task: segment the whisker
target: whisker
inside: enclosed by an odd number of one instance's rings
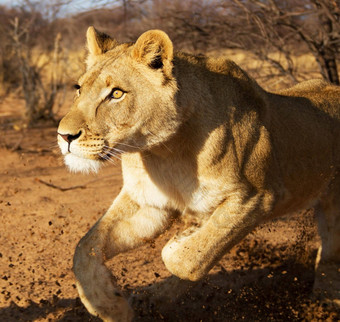
[[[115,166],[117,166],[117,164],[114,160],[110,159],[106,159],[106,163],[107,162],[114,165]]]
[[[126,151],[120,150],[122,149],[113,148],[111,149],[120,153],[124,153]]]
[[[106,161],[116,166],[117,164],[117,162],[114,162],[116,161],[110,158],[107,158]]]
[[[115,151],[109,150],[102,150],[104,151],[100,153],[111,156],[120,160],[121,160],[120,154],[122,153],[115,153]]]
[[[100,154],[98,155],[103,159],[112,163],[115,164],[111,158],[118,159],[121,161],[123,161],[120,155],[127,152],[125,151],[115,147],[111,147],[107,145],[104,144],[103,147],[104,148]],[[137,148],[137,149],[141,150],[141,148],[132,146],[132,145],[122,143],[114,142],[112,143],[114,143],[125,145],[129,147]],[[135,168],[145,169],[141,166],[137,166],[136,164]]]
[[[104,152],[106,153],[110,153],[115,156],[119,155],[126,152],[126,151],[116,148],[113,148],[106,145],[104,145],[104,149],[105,147]]]
[[[104,149],[105,148],[110,151],[114,151],[121,152],[121,153],[126,151],[119,149],[115,147],[111,147],[106,145],[104,145]]]
[[[124,143],[118,142],[113,142],[114,144],[127,146],[130,147],[138,149],[140,149],[140,147],[135,146]]]
[[[112,159],[105,154],[99,153],[98,155],[104,160],[110,163],[111,163],[116,166],[118,164],[115,162],[116,161]]]
[[[59,146],[57,141],[52,141],[54,142],[48,142],[47,144],[49,149],[52,149],[60,147]]]
[[[121,160],[121,157],[118,157],[120,156],[114,153],[109,151],[105,151],[106,155],[108,155],[118,159]]]

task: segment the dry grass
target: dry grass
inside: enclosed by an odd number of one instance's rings
[[[253,53],[241,50],[224,49],[210,52],[207,54],[215,57],[222,56],[234,61],[239,65],[258,81],[266,90],[275,91],[294,85],[292,81],[288,77],[280,76],[275,76],[276,71],[267,63],[258,59]],[[57,119],[62,117],[67,111],[72,103],[73,99],[74,91],[72,87],[76,82],[85,69],[84,60],[86,56],[85,45],[82,49],[75,51],[63,51],[63,58],[58,66],[59,69],[58,74],[63,76],[62,82],[66,84],[66,90],[65,97],[62,104],[55,109]],[[20,119],[24,114],[24,103],[21,93],[14,92],[9,95],[0,101],[0,120],[9,116],[15,117]],[[306,55],[296,56],[293,59],[300,82],[301,81],[314,78],[321,78],[317,65],[313,56],[304,54]],[[37,63],[38,67],[42,69],[42,79],[47,83],[50,81],[52,73],[57,72],[52,68],[56,68],[51,63],[51,54],[43,54],[37,51],[33,53],[34,59]],[[277,59],[277,54],[272,55]]]
[[[221,56],[233,60],[242,68],[258,81],[258,83],[266,89],[266,90],[275,91],[295,85],[290,78],[286,76],[278,75],[278,71],[273,68],[269,63],[261,60],[254,54],[251,52],[243,50],[227,49],[222,49],[208,52],[207,55],[215,57]],[[299,81],[302,81],[315,78],[321,78],[321,75],[314,57],[309,54],[304,54],[297,56],[293,56],[293,61],[295,68],[295,72]],[[71,84],[75,83],[80,75],[84,72],[85,67],[84,62],[86,55],[85,46],[82,50],[76,51],[71,51],[67,53],[67,63],[66,74],[67,82]],[[279,57],[279,53],[272,53],[271,57],[280,61],[284,67],[286,65],[284,59]]]

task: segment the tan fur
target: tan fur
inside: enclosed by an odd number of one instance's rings
[[[174,53],[171,41],[165,33],[155,30],[144,33],[135,44],[119,44],[90,27],[87,36],[89,52],[87,72],[79,79],[80,90],[70,111],[60,123],[58,140],[68,166],[75,171],[96,171],[101,163],[118,155],[122,160],[124,184],[121,192],[107,212],[78,244],[74,259],[74,270],[81,299],[89,311],[107,321],[126,321],[132,319],[132,310],[115,286],[114,281],[104,262],[119,253],[136,247],[155,237],[164,231],[178,213],[194,216],[201,224],[186,230],[168,242],[162,253],[163,260],[170,272],[182,279],[195,281],[203,277],[226,252],[262,221],[316,205],[319,215],[322,246],[318,254],[316,287],[335,303],[339,303],[340,219],[340,176],[338,172],[340,163],[340,89],[319,80],[306,82],[276,94],[266,92],[232,61]],[[126,93],[117,100],[110,98],[110,93],[116,87]]]

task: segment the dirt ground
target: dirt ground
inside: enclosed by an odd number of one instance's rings
[[[120,166],[107,166],[97,175],[70,174],[65,168],[56,145],[56,127],[41,127],[23,131],[15,131],[8,119],[0,123],[0,321],[100,321],[89,315],[79,300],[72,271],[72,258],[77,242],[106,210],[122,186]],[[119,286],[128,293],[137,295],[133,305],[135,312],[135,321],[309,321],[319,320],[336,321],[340,320],[340,312],[311,297],[313,281],[313,263],[319,242],[315,225],[313,211],[308,211],[262,225],[252,233],[221,260],[205,279],[191,286],[185,294],[168,299],[160,299],[156,294],[148,294],[148,286],[161,283],[170,277],[161,259],[160,253],[164,244],[180,227],[180,223],[175,223],[171,229],[152,243],[118,256],[108,263],[118,281]]]

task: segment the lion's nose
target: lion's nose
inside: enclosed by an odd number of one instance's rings
[[[83,131],[79,131],[76,135],[68,134],[64,134],[58,133],[67,143],[71,143],[73,141],[77,139],[81,136],[82,132]]]

